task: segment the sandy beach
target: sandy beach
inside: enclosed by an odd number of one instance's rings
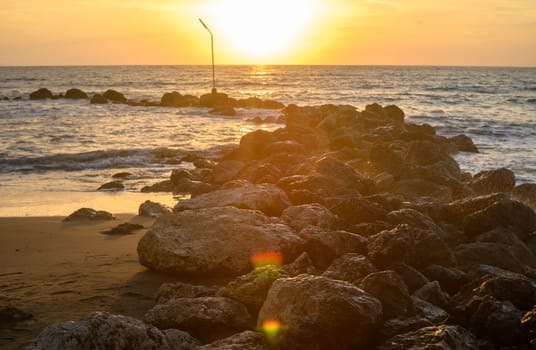
[[[43,328],[52,323],[81,319],[90,312],[100,310],[141,318],[145,312],[153,303],[152,295],[162,282],[176,280],[176,277],[149,271],[139,264],[136,252],[137,242],[147,229],[142,229],[130,235],[120,236],[111,236],[100,233],[124,222],[137,223],[149,228],[154,219],[129,214],[116,215],[116,220],[95,222],[88,221],[76,222],[63,222],[63,217],[46,217],[0,218],[0,291],[1,305],[15,307],[34,316],[30,320],[19,322],[2,322],[0,329],[0,349],[19,349],[32,342]]]

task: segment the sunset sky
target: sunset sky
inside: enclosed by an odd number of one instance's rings
[[[536,0],[245,0],[2,0],[0,11],[0,65],[90,65],[121,64],[210,64],[210,36],[197,19],[202,18],[215,33],[216,64],[322,64],[423,65],[536,66]]]

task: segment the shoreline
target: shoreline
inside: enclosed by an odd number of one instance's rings
[[[139,264],[136,250],[137,242],[154,220],[132,214],[116,214],[116,220],[93,222],[63,222],[63,216],[33,217],[0,217],[0,226],[2,230],[0,241],[0,299],[3,307],[10,306],[32,315],[32,319],[12,324],[3,324],[0,328],[0,347],[4,349],[20,349],[30,344],[47,325],[58,322],[65,322],[82,318],[94,310],[102,310],[140,318],[153,304],[153,294],[162,283],[177,280],[176,276],[150,271]],[[125,236],[109,236],[99,233],[125,222],[138,223],[146,228]]]

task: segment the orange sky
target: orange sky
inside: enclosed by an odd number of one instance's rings
[[[2,0],[0,11],[0,65],[90,65],[113,64],[210,64],[210,36],[197,20],[202,17],[215,33],[216,64],[338,64],[536,66],[536,0],[530,0],[315,0],[39,0]]]

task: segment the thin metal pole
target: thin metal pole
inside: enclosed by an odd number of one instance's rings
[[[199,18],[199,20],[206,30],[210,33],[211,38],[211,42],[212,62],[212,68],[213,84],[212,93],[216,93],[215,74],[214,52],[213,35],[212,31],[211,31],[201,18]]]

